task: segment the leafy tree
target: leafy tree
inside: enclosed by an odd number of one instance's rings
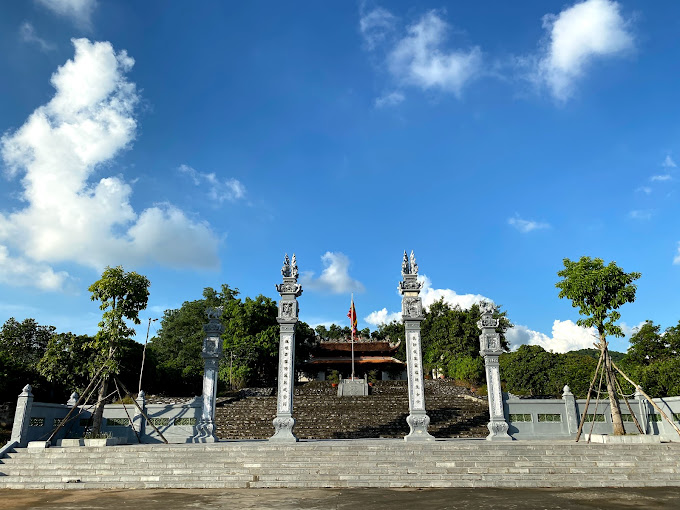
[[[647,320],[630,338],[631,345],[622,363],[625,368],[645,390],[648,394],[660,397],[680,394],[680,321],[677,326],[667,328],[662,334],[661,327]]]
[[[209,287],[203,289],[203,299],[184,302],[180,308],[165,311],[158,332],[150,341],[147,348],[151,366],[156,366],[156,378],[146,378],[150,391],[179,395],[193,395],[200,391],[204,369],[204,364],[201,353],[204,336],[203,326],[207,321],[206,310],[211,307],[229,307],[230,302],[237,300],[239,290],[224,283],[219,291]]]
[[[538,345],[521,345],[516,352],[501,355],[499,360],[501,374],[506,383],[506,388],[510,392],[535,396],[555,395],[560,392],[560,381],[555,381],[554,377],[558,363],[558,355],[547,351]]]
[[[400,321],[394,320],[387,324],[383,323],[379,325],[377,330],[372,333],[371,336],[374,340],[385,341],[389,341],[394,344],[399,343],[399,347],[394,355],[395,358],[406,362],[406,354],[405,325]]]
[[[608,350],[607,334],[619,337],[624,336],[622,330],[615,322],[621,317],[617,309],[624,304],[635,301],[636,286],[632,283],[642,275],[636,272],[626,273],[613,262],[605,266],[602,259],[583,256],[577,263],[565,258],[563,262],[565,268],[557,273],[562,279],[555,286],[560,289],[559,297],[571,299],[573,307],[579,308],[579,314],[587,317],[576,321],[580,326],[596,328],[599,338],[598,346],[602,353],[604,364],[605,376],[612,414],[615,435],[625,434],[616,390],[611,357]]]
[[[35,393],[38,397],[49,390],[37,369],[38,363],[45,351],[50,339],[54,334],[55,330],[54,326],[40,326],[33,318],[28,318],[21,322],[11,318],[5,322],[0,330],[0,401],[13,401],[27,383],[32,385]]]
[[[145,277],[135,272],[125,272],[120,265],[114,268],[107,267],[99,280],[93,283],[88,289],[91,293],[91,300],[101,301],[100,308],[103,312],[102,320],[99,324],[100,330],[91,342],[86,345],[94,354],[90,368],[91,373],[103,366],[103,377],[93,418],[93,433],[98,434],[100,429],[108,384],[109,376],[116,374],[120,371],[121,348],[124,341],[135,335],[135,330],[124,321],[128,320],[135,324],[141,324],[138,315],[141,310],[145,309],[148,301],[150,281]]]
[[[72,333],[60,333],[52,336],[49,341],[46,350],[37,367],[41,374],[54,385],[59,385],[69,393],[73,391],[82,392],[90,381],[90,359],[96,355],[89,346],[94,341],[91,337],[83,335],[78,336]]]
[[[463,309],[458,306],[451,306],[442,298],[432,304],[425,313],[425,319],[421,324],[423,357],[426,370],[436,369],[441,372],[455,372],[467,364],[467,369],[472,379],[464,379],[472,383],[484,375],[477,370],[470,371],[473,366],[480,367],[479,362],[465,361],[467,359],[473,360],[480,357],[479,352],[479,337],[482,331],[476,326],[481,317],[481,312],[478,304],[474,304],[468,309]],[[502,349],[508,350],[505,333],[512,325],[508,319],[505,312],[501,312],[497,306],[493,316],[500,319],[500,324],[497,330],[500,335]]]

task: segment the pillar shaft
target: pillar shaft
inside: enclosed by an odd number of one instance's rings
[[[422,284],[416,280],[418,268],[412,251],[410,261],[405,252],[402,267],[403,280],[399,283],[399,290],[402,295],[402,316],[405,326],[409,401],[409,414],[407,420],[410,430],[408,435],[403,438],[407,441],[424,441],[435,440],[427,431],[430,419],[426,412],[424,392],[424,375],[422,362],[421,335],[420,325],[424,317],[421,299],[419,295]]]
[[[499,319],[493,318],[494,305],[488,303],[483,303],[479,306],[483,314],[477,326],[482,330],[480,337],[480,355],[484,356],[490,421],[487,426],[490,432],[486,440],[513,440],[508,434],[508,425],[504,414],[499,365],[499,356],[503,353],[500,342],[500,334],[495,331],[499,324]]]
[[[299,312],[297,298],[302,292],[302,288],[297,282],[298,272],[295,255],[291,263],[286,255],[282,271],[283,283],[276,286],[277,290],[281,296],[279,303],[277,321],[280,326],[279,361],[277,393],[277,414],[273,422],[275,433],[268,440],[275,442],[294,442],[298,440],[293,431],[295,420],[293,416],[293,398],[295,378],[294,360],[295,352],[295,331]]]
[[[198,442],[212,442],[216,441],[214,420],[215,414],[218,368],[220,359],[222,355],[222,343],[221,336],[224,331],[224,327],[220,321],[223,308],[210,309],[206,311],[209,321],[204,327],[205,335],[201,355],[205,364],[203,382],[201,419],[197,426],[198,433],[195,439]]]

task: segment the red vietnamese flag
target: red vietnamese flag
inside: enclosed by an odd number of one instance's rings
[[[352,299],[351,306],[349,311],[347,315],[348,318],[350,318],[350,324],[352,328],[352,333],[356,334],[357,326],[357,319],[356,312],[353,300],[353,297]]]

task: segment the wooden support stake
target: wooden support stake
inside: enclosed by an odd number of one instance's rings
[[[167,440],[160,431],[153,423],[147,415],[143,410],[138,404],[133,397],[133,402],[137,408],[146,420],[159,435],[165,444],[169,444]],[[126,388],[122,382],[122,381],[118,380],[126,395],[131,395]]]
[[[117,392],[122,404],[127,416],[131,427],[133,431],[134,432],[139,444],[141,444],[141,439],[139,435],[134,426],[134,425],[133,421],[128,412],[124,402],[123,403],[123,398],[121,395],[120,389],[118,387],[117,381],[114,377],[114,382],[116,389]]]
[[[601,353],[596,369],[595,373],[590,385],[587,396],[585,407],[582,414],[578,430],[576,440],[574,441],[578,442],[580,438],[584,424],[586,415],[588,409],[591,396],[592,389],[597,377],[602,361],[602,353]]]
[[[618,391],[624,399],[627,407],[640,434],[644,434],[645,433],[642,428],[637,419],[630,405],[626,396],[623,391],[619,382],[617,378],[614,378],[615,380]]]
[[[676,431],[680,436],[680,429],[647,394],[643,391],[641,387],[632,381],[617,365],[612,362],[612,366],[630,383],[634,385],[634,386],[651,404],[659,413]]]

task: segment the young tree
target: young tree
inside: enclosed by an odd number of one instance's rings
[[[100,279],[92,284],[88,289],[91,293],[91,300],[101,302],[100,309],[104,311],[99,331],[87,347],[91,348],[95,354],[92,360],[90,372],[94,373],[99,367],[104,366],[97,404],[93,418],[93,425],[92,432],[98,435],[101,425],[109,377],[118,373],[121,347],[124,341],[135,335],[135,330],[127,324],[126,319],[137,325],[141,323],[138,316],[140,311],[146,308],[148,300],[150,282],[146,277],[135,272],[125,272],[120,265],[114,268],[106,267]]]
[[[619,337],[625,336],[616,322],[621,316],[617,309],[624,304],[635,301],[636,286],[632,282],[642,275],[636,272],[626,273],[613,262],[605,266],[602,259],[583,256],[577,263],[566,258],[563,261],[565,268],[557,273],[563,279],[555,284],[560,290],[558,297],[572,300],[572,306],[579,309],[579,314],[587,317],[577,320],[578,325],[586,327],[595,327],[598,333],[598,346],[603,356],[606,384],[609,397],[615,435],[625,435],[615,383],[611,357],[608,350],[607,334]]]

